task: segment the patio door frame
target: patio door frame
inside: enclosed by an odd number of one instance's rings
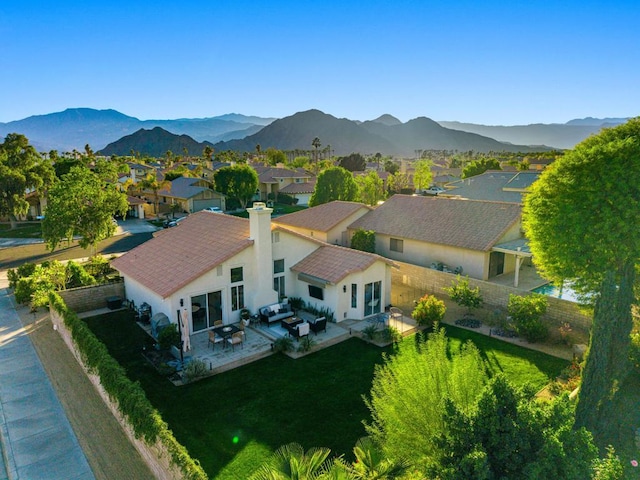
[[[205,331],[213,327],[214,321],[223,319],[224,305],[224,289],[223,289],[213,291],[190,296],[191,307],[192,331],[194,333]],[[204,326],[197,329],[195,314],[198,313],[198,325],[204,320]],[[199,309],[195,313],[193,308],[195,304],[200,304]],[[200,309],[205,311],[200,315]]]
[[[371,282],[364,285],[364,315],[365,317],[380,313],[381,312],[382,298],[382,281],[374,281],[376,282]]]

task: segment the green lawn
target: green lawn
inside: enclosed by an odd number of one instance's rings
[[[38,223],[19,223],[15,229],[10,229],[10,224],[6,223],[0,224],[0,238],[35,238],[39,239],[42,238],[41,229],[41,225],[38,221]]]
[[[143,346],[150,346],[149,337],[136,326],[128,312],[116,312],[87,320],[91,328],[107,345],[111,353],[126,369],[132,379],[138,380],[177,438],[202,465],[212,479],[246,479],[268,454],[283,444],[296,441],[306,449],[315,446],[329,447],[335,455],[344,454],[349,460],[356,440],[364,434],[363,422],[370,418],[362,399],[370,390],[375,365],[383,362],[383,353],[393,354],[393,347],[381,349],[354,338],[297,360],[281,355],[276,355],[183,387],[176,387],[156,373],[140,353]],[[566,361],[454,327],[446,327],[454,349],[471,338],[485,355],[490,371],[503,371],[513,381],[519,384],[531,382],[539,389],[567,365]],[[420,334],[404,339],[398,348],[414,350],[423,339]]]

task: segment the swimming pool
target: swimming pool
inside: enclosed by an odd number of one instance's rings
[[[550,283],[549,283],[531,290],[534,292],[577,303],[579,303],[578,297],[575,291],[574,291],[569,287],[564,285],[562,289]]]

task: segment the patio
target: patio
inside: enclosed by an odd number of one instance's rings
[[[258,360],[273,354],[273,342],[289,334],[280,324],[269,326],[259,323],[246,327],[243,345],[233,347],[221,343],[210,345],[207,331],[199,332],[191,335],[191,350],[183,355],[203,361],[208,367],[211,376]],[[298,352],[297,349],[301,342],[293,341],[293,350],[285,353],[292,358],[298,358],[336,344],[345,340],[352,336],[362,336],[362,332],[372,324],[378,325],[380,329],[387,325],[398,329],[404,337],[416,331],[417,327],[413,319],[404,315],[391,318],[387,311],[365,320],[354,320],[348,319],[339,323],[327,322],[326,331],[308,334],[313,341],[313,347],[307,352]],[[106,308],[80,314],[81,317],[91,317],[114,311]],[[299,311],[297,315],[305,321],[316,317],[305,311]],[[151,336],[151,325],[137,324]]]

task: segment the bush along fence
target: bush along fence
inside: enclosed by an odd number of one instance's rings
[[[127,377],[125,371],[109,353],[106,347],[74,312],[68,308],[63,299],[56,293],[50,293],[50,311],[53,324],[85,371],[105,402],[123,426],[125,431],[138,451],[158,479],[173,479],[206,480],[208,477],[197,460],[193,459],[185,448],[177,441],[157,410],[151,404],[140,385]]]

